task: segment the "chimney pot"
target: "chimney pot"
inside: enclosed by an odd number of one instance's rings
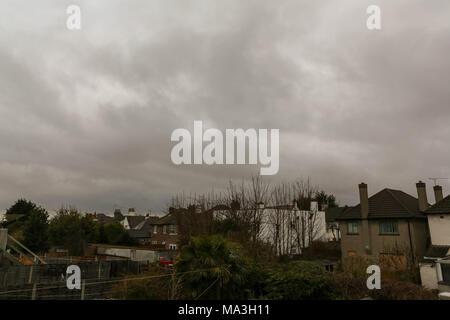
[[[433,188],[435,197],[435,201],[436,203],[442,200],[443,199],[443,195],[442,186],[436,185]]]

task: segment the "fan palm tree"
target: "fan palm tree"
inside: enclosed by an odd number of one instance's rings
[[[179,261],[176,265],[177,272],[181,273],[185,289],[196,299],[235,299],[244,298],[245,292],[243,288],[248,270],[249,264],[249,260],[244,254],[240,245],[230,241],[219,235],[213,235],[211,236],[202,236],[193,238],[191,245],[184,246],[180,252]]]

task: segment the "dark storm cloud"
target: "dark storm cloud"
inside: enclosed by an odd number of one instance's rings
[[[174,166],[170,160],[170,133],[181,126],[192,130],[193,120],[204,120],[205,126],[220,128],[280,128],[280,172],[269,181],[306,177],[337,196],[343,205],[357,201],[357,182],[366,181],[372,193],[384,187],[397,188],[415,194],[414,183],[429,176],[449,176],[447,139],[449,135],[450,77],[450,22],[447,14],[450,4],[446,1],[376,1],[382,10],[383,30],[370,32],[365,28],[366,8],[373,1],[305,1],[295,0],[271,1],[136,1],[77,1],[82,10],[82,30],[75,32],[65,29],[66,5],[58,1],[41,1],[33,5],[26,1],[3,1],[0,8],[4,16],[0,21],[0,179],[2,186],[0,206],[6,208],[19,196],[25,196],[53,209],[64,203],[75,205],[82,209],[111,211],[113,206],[136,207],[139,211],[163,209],[172,194],[179,192],[198,193],[225,188],[228,178],[239,179],[258,173],[258,168],[250,166]]]

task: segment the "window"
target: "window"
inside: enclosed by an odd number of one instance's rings
[[[157,225],[154,225],[153,229],[153,233],[156,234],[157,232]]]
[[[172,234],[176,234],[176,225],[170,225],[169,228],[169,233]]]
[[[297,247],[294,245],[292,245],[291,248],[291,254],[297,254]]]
[[[329,272],[333,272],[334,270],[334,265],[332,264],[329,264],[325,265],[325,270]]]
[[[169,250],[176,250],[177,249],[177,245],[175,244],[169,244]]]
[[[385,221],[380,221],[379,224],[379,231],[381,235],[398,235],[399,233],[398,226],[398,222],[395,220],[389,220]]]
[[[351,234],[350,235],[354,234],[354,235],[358,234],[358,222],[356,221],[350,221],[352,222],[347,222],[347,234]]]
[[[440,264],[442,273],[442,278],[443,282],[448,283],[450,283],[450,264],[446,263],[442,263]]]
[[[158,241],[152,241],[153,246],[154,245],[158,244]]]

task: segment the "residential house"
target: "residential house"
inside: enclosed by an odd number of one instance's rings
[[[442,186],[434,185],[435,204],[423,211],[427,217],[431,240],[431,244],[420,264],[420,272],[422,285],[430,289],[439,289],[440,292],[450,292],[450,195],[443,199]],[[425,198],[427,192],[423,192]],[[425,189],[425,184],[423,183],[423,189]]]
[[[130,208],[128,211],[128,215],[123,216],[123,220],[119,221],[126,230],[131,230],[135,228],[138,225],[145,220],[145,216],[141,215],[136,215],[135,210],[134,208]]]
[[[150,241],[152,245],[162,245],[165,249],[170,250],[179,250],[179,238],[177,222],[176,216],[174,213],[170,213],[158,219],[155,223],[151,225],[151,234]]]
[[[142,244],[150,245],[159,248],[169,250],[179,250],[179,237],[176,217],[174,213],[170,213],[162,217],[154,216],[141,217],[144,219],[127,232],[130,236],[138,240]],[[129,221],[134,223],[134,218]]]
[[[312,200],[310,210],[300,210],[297,206],[297,202],[293,200],[293,204],[270,206],[265,206],[264,203],[259,203],[257,207],[248,209],[242,208],[236,210],[235,214],[242,215],[248,215],[256,217],[258,238],[262,241],[271,244],[279,255],[288,254],[300,254],[303,248],[309,247],[310,243],[317,240],[326,241],[326,229],[325,212],[319,211],[317,202]],[[225,210],[221,209],[214,212],[214,219],[224,219],[228,217],[231,209]]]
[[[110,216],[106,214],[102,213],[98,213],[94,212],[93,214],[89,213],[86,215],[92,217],[93,220],[99,222],[100,224],[104,224],[116,222],[121,222],[124,218],[125,217],[121,214],[121,210],[119,209],[115,209],[114,216]]]
[[[367,184],[361,183],[359,187],[360,204],[344,210],[338,218],[341,232],[341,251],[343,265],[355,257],[363,257],[378,263],[383,267],[405,268],[408,262],[415,263],[424,255],[429,241],[429,235],[426,216],[421,209],[425,208],[426,199],[423,198],[422,185],[417,183],[419,199],[399,190],[395,190],[386,188],[368,198]]]
[[[327,208],[325,209],[326,231],[326,237],[327,241],[340,241],[341,237],[341,235],[338,218],[348,207],[344,206],[346,207],[337,207]]]
[[[154,227],[158,222],[159,218],[158,216],[151,216],[147,215],[145,219],[132,229],[128,230],[128,234],[133,238],[137,240],[140,244],[144,245],[148,245],[152,242],[150,240],[152,231]]]
[[[111,223],[116,221],[114,218],[103,213],[96,213],[96,212],[92,214],[87,214],[93,218],[93,220],[101,224]]]

